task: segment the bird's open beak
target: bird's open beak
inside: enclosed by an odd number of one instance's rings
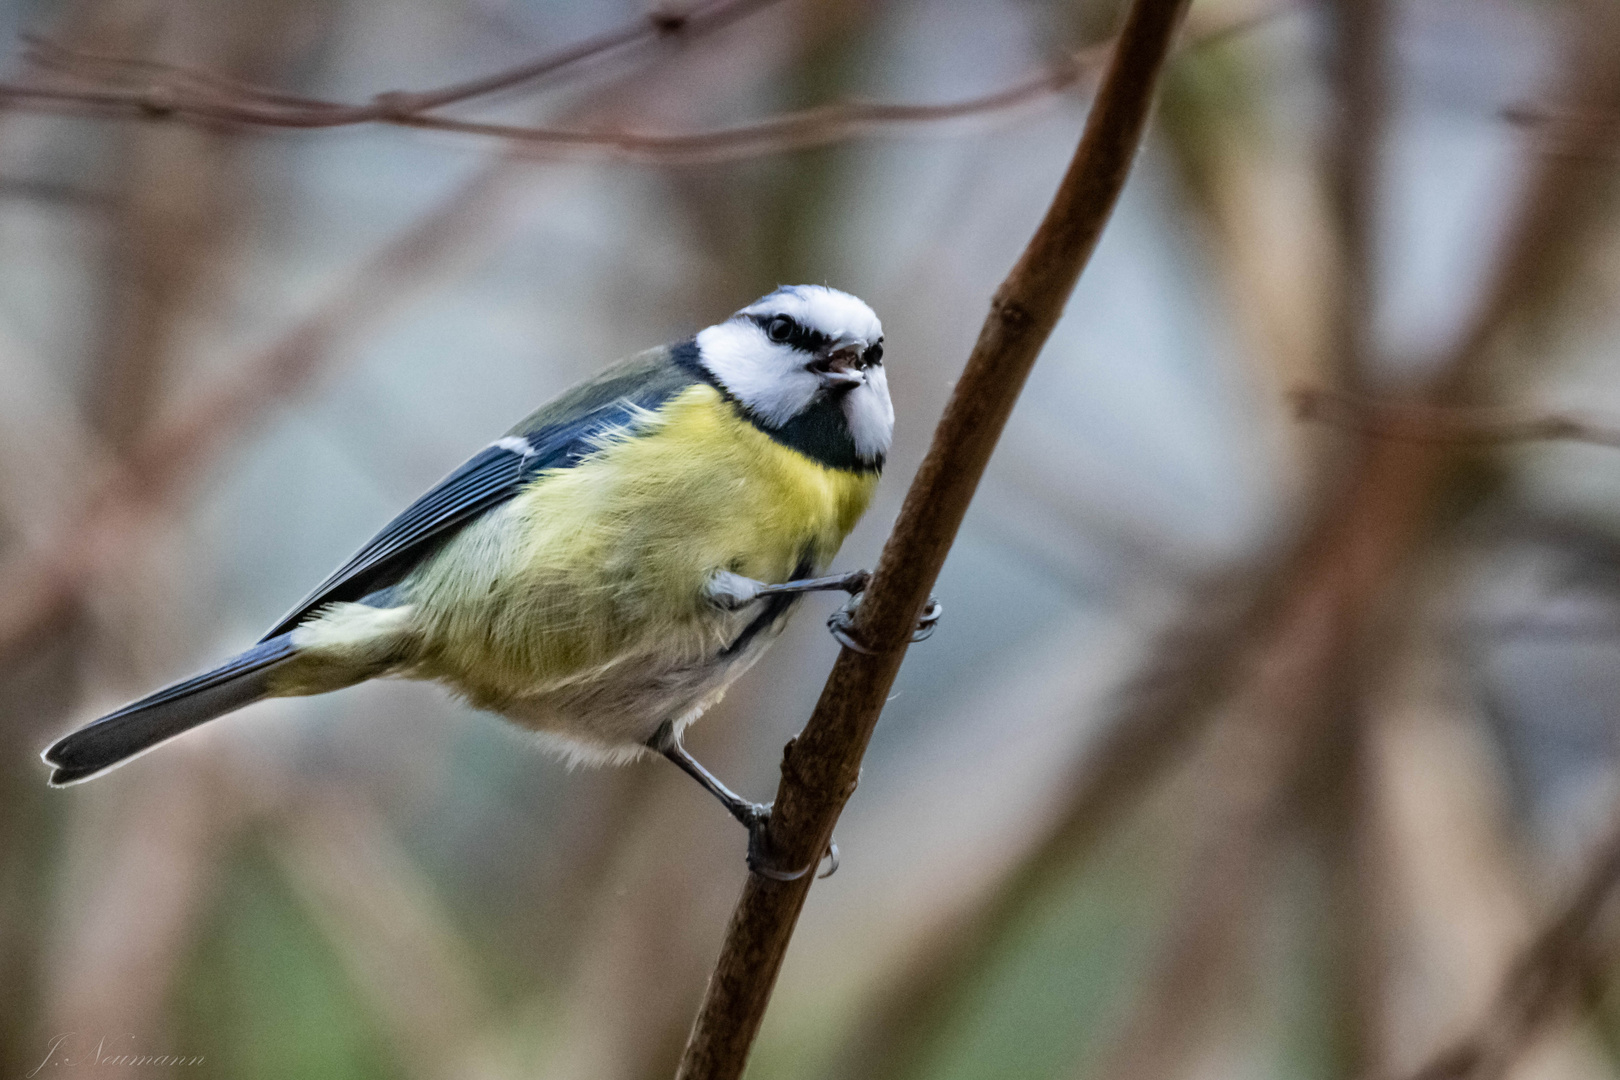
[[[866,380],[865,366],[862,360],[863,349],[858,346],[848,346],[836,350],[810,364],[809,369],[815,373],[825,387],[846,389],[863,384]]]

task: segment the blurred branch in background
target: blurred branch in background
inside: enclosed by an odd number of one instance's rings
[[[1183,0],[1135,0],[1131,3],[1073,160],[1035,234],[991,302],[991,310],[955,388],[847,635],[862,646],[844,645],[812,717],[786,751],[766,845],[790,866],[812,870],[830,843],[835,821],[858,781],[861,761],[917,621],[1015,401],[1114,209],[1142,137],[1163,65],[1185,8]],[[807,872],[788,882],[751,874],[727,930],[727,936],[677,1074],[688,1080],[734,1080],[742,1075],[811,881]]]
[[[1329,1042],[1337,1075],[1352,1079],[1383,1058],[1382,1012],[1389,988],[1383,957],[1385,927],[1382,922],[1383,862],[1379,857],[1378,807],[1372,785],[1371,739],[1366,698],[1374,675],[1388,666],[1373,644],[1386,636],[1374,625],[1355,628],[1318,690],[1319,734],[1314,740],[1314,761],[1308,757],[1300,788],[1325,867],[1328,892],[1321,918],[1329,970]],[[1333,0],[1326,8],[1331,35],[1328,69],[1334,97],[1323,168],[1335,264],[1322,318],[1329,353],[1322,365],[1332,384],[1347,392],[1381,381],[1378,335],[1379,227],[1387,208],[1383,194],[1391,92],[1393,4],[1388,0]]]
[[[1327,183],[1339,270],[1330,295],[1329,338],[1334,354],[1329,365],[1341,389],[1356,389],[1368,381],[1368,367],[1375,359],[1373,344],[1378,188],[1384,159],[1385,117],[1389,97],[1386,48],[1390,18],[1389,0],[1335,0],[1329,5],[1334,41],[1330,66],[1335,94],[1336,121],[1329,132]]]
[[[1338,426],[1372,437],[1427,442],[1478,444],[1542,440],[1580,442],[1620,448],[1620,425],[1595,418],[1558,414],[1531,414],[1521,409],[1449,408],[1396,400],[1384,400],[1320,389],[1299,389],[1291,396],[1298,418]]]
[[[702,132],[675,134],[540,127],[475,121],[430,115],[451,91],[385,94],[369,107],[300,100],[284,107],[264,106],[276,93],[224,81],[205,72],[167,67],[159,71],[162,81],[141,88],[101,85],[70,87],[0,85],[0,102],[14,107],[77,108],[150,119],[186,117],[223,124],[299,128],[320,128],[376,122],[397,126],[485,136],[544,148],[547,157],[574,150],[566,156],[675,165],[707,164],[831,145],[844,141],[972,117],[1014,112],[1090,82],[1113,46],[1110,42],[1080,51],[1044,73],[1035,74],[1003,90],[952,102],[930,105],[848,102],[811,107],[762,121]],[[39,58],[71,73],[90,66],[141,73],[151,65],[102,56],[83,56],[61,46],[37,43]],[[1201,29],[1188,43],[1191,47],[1219,42],[1291,10],[1284,7],[1263,14],[1243,16]],[[510,78],[503,73],[470,85],[508,87]],[[700,21],[694,13],[684,24],[704,25],[719,18],[715,13]],[[455,102],[475,96],[456,87]],[[539,70],[545,62],[535,62],[520,70]]]
[[[1334,707],[1335,672],[1315,665],[1343,663],[1343,653],[1332,640],[1340,629],[1327,622],[1308,629],[1314,634],[1293,639],[1293,651],[1277,653],[1265,667],[1252,673],[1252,685],[1231,707],[1225,722],[1213,732],[1204,781],[1209,790],[1193,819],[1200,847],[1184,875],[1181,900],[1148,983],[1116,1039],[1099,1064],[1081,1071],[1108,1080],[1157,1080],[1186,1074],[1213,1015],[1240,998],[1253,918],[1263,899],[1268,872],[1274,868],[1279,830],[1298,802],[1297,778]]]
[[[30,38],[30,58],[40,66],[80,81],[81,88],[0,84],[0,97],[26,102],[56,101],[89,105],[124,105],[133,113],[154,117],[188,114],[202,119],[276,127],[323,128],[382,121],[397,122],[429,111],[541,81],[607,55],[660,38],[710,32],[777,0],[710,0],[684,11],[659,10],[563,49],[483,77],[427,91],[390,91],[378,94],[367,105],[345,105],[277,92],[207,70],[75,48],[38,35]],[[151,85],[137,92],[81,86],[97,69],[111,76],[147,75]]]
[[[269,825],[275,828],[271,843],[279,865],[319,925],[400,1052],[397,1057],[411,1077],[425,1080],[464,1075],[501,1075],[489,1046],[491,1021],[498,1014],[479,982],[472,950],[460,937],[432,888],[373,809],[351,793],[312,792],[290,803]]]

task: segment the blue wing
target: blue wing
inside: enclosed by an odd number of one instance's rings
[[[315,610],[334,602],[355,601],[398,582],[469,522],[508,500],[545,470],[571,467],[597,449],[604,435],[629,428],[700,377],[692,369],[691,346],[684,345],[638,355],[567,393],[517,426],[512,433],[484,449],[414,502],[264,635],[264,642],[294,628]]]

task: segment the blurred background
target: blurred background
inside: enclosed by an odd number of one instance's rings
[[[49,791],[36,753],[60,732],[245,646],[408,501],[539,403],[618,356],[691,333],[782,283],[826,282],[863,296],[884,319],[899,431],[881,494],[837,566],[872,566],[996,286],[1030,236],[1072,151],[1120,5],[1114,0],[732,0],[681,26],[633,0],[11,0],[0,7],[0,1075],[370,1078],[655,1078],[671,1076],[744,875],[742,830],[666,763],[571,772],[432,686],[396,682],[252,707],[87,786]],[[1196,0],[1124,200],[1032,377],[938,584],[945,622],[908,657],[839,830],[843,869],[813,889],[748,1074],[761,1080],[1407,1076],[1607,1077],[1620,1073],[1616,938],[1620,549],[1620,263],[1620,10],[1608,0]],[[764,799],[836,653],[815,599],[761,664],[690,735],[693,752],[746,794]],[[550,130],[507,138],[393,122],[281,128],[246,122],[243,109],[313,111],[492,73],[625,27],[630,36],[540,80],[437,109],[432,116]],[[164,107],[177,98],[223,105],[209,116]],[[122,1067],[120,1053],[183,1059]]]

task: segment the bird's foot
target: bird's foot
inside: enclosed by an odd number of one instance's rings
[[[829,631],[842,645],[862,654],[873,655],[878,651],[868,646],[855,637],[852,631],[855,616],[863,594],[856,591],[847,603],[833,613],[828,620]],[[932,635],[937,626],[943,611],[942,605],[936,597],[930,596],[927,604],[919,617],[911,638],[912,643],[924,641]]]
[[[781,867],[779,858],[771,850],[768,828],[773,806],[769,803],[754,803],[749,805],[740,818],[748,831],[747,865],[751,872],[771,880],[787,882],[799,879],[815,869],[820,859],[795,871]],[[839,854],[837,844],[833,841],[824,857],[829,861],[828,869],[817,876],[821,879],[829,878],[839,867]]]

